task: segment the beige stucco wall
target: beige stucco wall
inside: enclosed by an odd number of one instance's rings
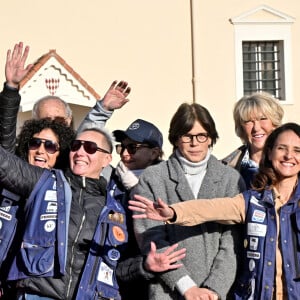
[[[56,49],[57,53],[98,92],[102,95],[113,80],[127,80],[132,88],[129,103],[121,111],[117,111],[108,124],[109,129],[125,129],[135,118],[143,118],[156,124],[164,132],[166,157],[170,154],[171,148],[167,140],[168,127],[170,119],[180,103],[193,100],[192,74],[190,0],[114,0],[110,1],[98,0],[81,1],[77,0],[52,0],[51,2],[42,0],[11,0],[1,2],[0,23],[1,33],[0,70],[4,70],[6,50],[20,40],[31,46],[28,62],[33,61],[51,49]],[[229,19],[262,4],[266,4],[295,18],[295,22],[292,26],[293,66],[293,94],[295,99],[300,99],[300,91],[296,76],[299,72],[300,32],[299,18],[300,10],[300,2],[296,0],[282,1],[278,0],[260,1],[229,0],[225,1],[199,1],[197,14],[199,17],[197,30],[201,37],[201,46],[196,53],[200,72],[196,80],[199,84],[200,96],[200,103],[207,107],[215,119],[220,137],[214,151],[217,157],[222,157],[241,143],[235,136],[232,118],[232,108],[236,100],[235,87],[234,29]],[[286,120],[297,121],[300,104],[296,101],[294,105],[285,106]],[[75,125],[81,120],[81,110],[75,109]],[[0,76],[4,82],[4,72]]]

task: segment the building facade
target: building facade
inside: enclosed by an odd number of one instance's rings
[[[13,0],[2,3],[0,22],[2,30],[0,66],[3,71],[2,78],[4,82],[4,67],[7,48],[12,48],[16,42],[22,41],[31,47],[28,62],[33,62],[53,48],[86,83],[87,87],[83,93],[94,95],[89,102],[78,93],[70,98],[72,92],[67,90],[63,92],[74,111],[75,127],[79,124],[84,115],[95,102],[95,95],[103,95],[113,80],[127,80],[131,87],[130,102],[121,110],[116,112],[107,125],[110,130],[125,129],[134,119],[143,118],[154,123],[163,131],[165,158],[172,152],[167,138],[170,119],[181,102],[197,102],[208,108],[215,120],[220,138],[214,149],[214,154],[220,159],[241,144],[235,134],[232,113],[234,103],[245,94],[258,90],[267,90],[280,99],[285,111],[284,121],[299,122],[300,104],[300,87],[297,74],[300,69],[300,40],[300,2],[296,0],[278,1],[280,0],[252,1],[233,0],[223,1],[181,0],[148,1],[134,0],[115,0],[111,1],[97,0],[81,1],[77,0],[53,1],[49,2],[34,0]],[[24,101],[20,114],[19,123],[30,116],[32,103],[41,95],[30,94],[31,99]]]

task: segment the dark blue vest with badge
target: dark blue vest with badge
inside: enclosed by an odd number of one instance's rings
[[[261,193],[251,190],[249,190],[243,193],[246,206],[246,217],[245,222],[246,226],[245,231],[243,260],[242,270],[239,270],[239,276],[237,276],[236,289],[235,287],[234,299],[242,300],[243,299],[271,299],[274,282],[276,249],[276,238],[277,234],[276,223],[276,216],[272,192],[271,190],[266,190]],[[270,286],[269,290],[262,288],[262,284]],[[267,262],[273,262],[271,264]]]
[[[9,271],[8,280],[16,280],[33,276],[38,277],[45,277],[57,275],[63,275],[65,271],[67,248],[67,243],[69,216],[71,201],[71,190],[62,172],[58,170],[45,170],[30,195],[24,208],[25,217],[24,232],[21,247],[16,256]]]
[[[1,194],[0,207],[0,267],[7,255],[15,235],[18,222],[16,216],[19,206],[20,196],[10,192],[9,190],[3,189]]]
[[[89,254],[79,286],[76,299],[78,300],[115,299],[120,300],[119,288],[116,278],[116,268],[122,252],[122,248],[127,244],[128,236],[126,225],[126,216],[125,211],[121,203],[121,201],[125,193],[118,188],[116,182],[112,179],[107,187],[106,204],[99,216],[97,225],[90,249]]]

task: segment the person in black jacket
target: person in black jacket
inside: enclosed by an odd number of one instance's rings
[[[91,240],[95,230],[98,216],[105,203],[105,195],[106,181],[102,176],[99,178],[102,169],[111,162],[112,140],[110,134],[104,130],[98,128],[93,128],[84,131],[78,134],[76,139],[72,144],[70,158],[70,169],[65,170],[65,175],[70,185],[72,193],[71,211],[69,221],[67,261],[66,275],[46,278],[30,276],[17,282],[17,288],[19,295],[19,299],[34,297],[46,297],[49,299],[75,299],[77,288],[88,252]],[[40,167],[32,166],[13,155],[9,154],[0,147],[0,181],[3,186],[11,191],[18,191],[21,197],[25,199],[29,196],[35,185],[45,170]],[[166,270],[176,259],[173,253],[168,257],[172,250],[166,251],[165,256],[156,254],[155,249],[150,254],[147,262],[150,269],[156,258]],[[4,122],[10,130],[15,129],[16,115],[17,111],[16,106],[16,102],[9,102],[10,97],[6,97],[6,102],[10,108],[12,113],[8,119],[3,115]],[[11,133],[1,128],[1,132],[7,134],[2,137],[3,144],[11,138]],[[8,94],[12,93],[14,98],[16,91],[8,89]],[[41,141],[40,146],[45,146],[45,141]],[[21,60],[24,67],[24,61],[21,53]],[[16,142],[11,143],[12,148]],[[1,101],[2,107],[5,101]]]

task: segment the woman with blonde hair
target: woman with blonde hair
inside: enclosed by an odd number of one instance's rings
[[[221,161],[231,166],[238,170],[245,180],[247,187],[250,187],[254,174],[256,174],[258,170],[258,166],[261,159],[263,147],[267,138],[271,132],[281,124],[284,115],[284,111],[278,100],[268,93],[257,92],[250,95],[242,97],[235,105],[233,113],[236,135],[242,140],[243,145],[231,153]]]

